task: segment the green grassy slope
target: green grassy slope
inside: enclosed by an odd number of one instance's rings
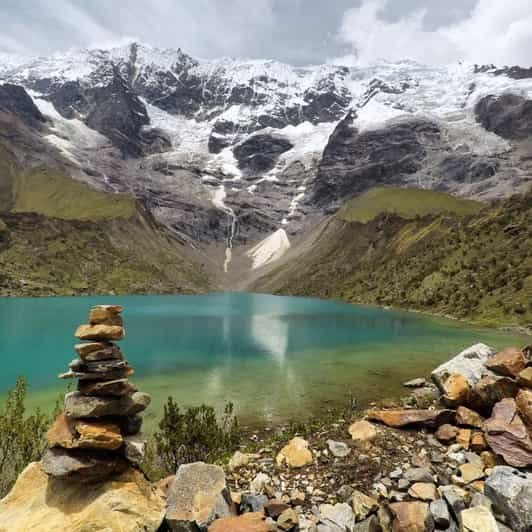
[[[444,314],[487,325],[532,325],[532,201],[532,191],[524,196],[515,197],[475,214],[460,216],[434,214],[410,219],[394,214],[382,213],[367,223],[344,221],[345,213],[336,214],[314,234],[312,246],[302,247],[303,251],[259,280],[254,289],[286,294],[339,298],[351,302],[394,306]]]
[[[210,281],[202,269],[189,258],[182,245],[163,227],[155,222],[132,197],[121,194],[110,194],[94,190],[54,169],[42,168],[23,170],[12,162],[4,151],[0,153],[0,295],[22,295],[132,293],[162,293],[201,292],[209,289]]]
[[[348,201],[337,214],[337,218],[351,222],[355,221],[365,223],[373,219],[381,213],[395,213],[405,218],[412,218],[432,214],[444,213],[462,215],[478,213],[484,207],[483,203],[458,198],[442,192],[420,189],[404,189],[396,187],[376,187],[355,198]]]

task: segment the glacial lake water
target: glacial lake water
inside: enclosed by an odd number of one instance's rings
[[[481,342],[498,347],[524,344],[526,339],[490,330],[467,327],[458,323],[415,314],[313,299],[238,293],[216,293],[197,296],[141,296],[30,298],[0,298],[0,397],[13,386],[18,375],[25,375],[30,387],[29,407],[50,407],[66,385],[56,377],[75,356],[73,333],[77,325],[86,322],[88,310],[92,304],[118,303],[125,306],[124,316],[127,334],[120,346],[136,372],[132,379],[140,389],[152,394],[152,404],[146,414],[148,425],[153,427],[169,394],[183,405],[211,404],[221,408],[226,401],[233,401],[244,423],[276,423],[320,413],[345,404],[353,395],[361,406],[373,400],[396,396],[402,392],[401,382],[419,376],[427,376],[436,365],[474,343]]]

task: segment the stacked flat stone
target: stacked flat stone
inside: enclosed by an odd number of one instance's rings
[[[140,431],[142,423],[141,413],[150,404],[150,395],[138,391],[128,379],[134,372],[125,359],[120,349],[114,342],[124,339],[125,331],[121,314],[123,308],[118,305],[99,305],[91,308],[89,315],[89,324],[79,326],[75,333],[75,337],[85,342],[75,346],[78,357],[69,364],[69,371],[58,376],[62,379],[78,379],[77,390],[65,394],[64,412],[58,416],[47,434],[48,447],[42,461],[44,471],[54,477],[87,480],[106,478],[122,472],[131,466],[138,466],[144,456],[145,441]]]

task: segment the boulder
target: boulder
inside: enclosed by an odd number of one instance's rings
[[[334,505],[330,504],[322,504],[319,508],[319,523],[318,530],[329,530],[332,532],[336,532],[353,531],[355,524],[355,516],[349,504],[345,503],[338,503]],[[329,528],[324,528],[324,526]]]
[[[483,376],[493,374],[486,368],[484,364],[488,359],[496,353],[496,350],[484,344],[479,343],[472,346],[461,352],[450,360],[437,367],[431,374],[431,378],[443,394],[445,394],[445,381],[453,374],[459,374],[463,375],[471,387]]]
[[[77,391],[70,392],[65,395],[65,405],[64,409],[66,416],[74,418],[97,418],[105,416],[132,416],[145,410],[151,401],[150,395],[142,392],[135,392],[129,395],[117,398],[111,397],[99,397],[87,396]]]
[[[478,381],[473,388],[470,398],[470,403],[475,410],[488,414],[496,403],[506,398],[514,398],[519,391],[519,387],[513,379],[506,377],[486,376]]]
[[[532,388],[532,366],[524,369],[519,373],[517,377],[517,381],[520,385],[528,388]]]
[[[496,521],[492,513],[488,508],[481,506],[476,506],[462,511],[460,515],[461,528],[462,532],[500,532]]]
[[[443,382],[443,395],[442,400],[444,404],[450,407],[455,407],[464,404],[468,401],[471,387],[466,377],[459,373],[453,373]]]
[[[42,459],[42,470],[49,475],[58,478],[64,479],[71,478],[78,481],[85,482],[89,482],[106,478],[121,473],[127,469],[128,464],[124,458],[118,455],[112,453],[100,451],[76,450],[69,450],[59,447],[46,449]]]
[[[281,449],[276,458],[276,462],[278,466],[285,464],[293,468],[299,468],[311,464],[313,461],[313,456],[311,450],[309,449],[308,442],[302,438],[296,437],[291,440],[286,446]]]
[[[456,424],[466,426],[477,428],[482,428],[484,422],[484,418],[474,411],[464,406],[459,406],[456,411]]]
[[[492,450],[503,457],[506,462],[510,465],[518,467],[525,467],[532,464],[532,440],[518,412],[515,400],[508,398],[501,401],[494,406],[491,418],[486,421],[484,425],[484,430],[487,441]]]
[[[78,383],[78,391],[84,395],[101,396],[108,396],[119,397],[131,394],[137,391],[137,388],[125,378],[112,380],[96,382],[88,380],[80,380]]]
[[[532,528],[532,474],[519,471],[513,468],[505,466],[496,466],[488,478],[485,483],[485,495],[491,500],[497,513],[504,515],[506,522],[513,531],[517,532],[529,532]]]
[[[389,507],[394,517],[393,524],[393,532],[430,532],[434,530],[434,523],[431,515],[429,511],[429,505],[423,502],[414,501],[412,502],[399,502],[390,504]]]
[[[220,466],[206,464],[202,462],[197,462],[180,466],[172,483],[169,488],[167,496],[167,506],[166,521],[170,529],[175,532],[192,532],[198,529],[205,530],[214,520],[219,518],[230,517],[235,513],[223,470]]]
[[[378,502],[374,499],[355,489],[351,497],[351,503],[355,517],[355,521],[358,522],[365,520],[368,516],[376,512],[379,508]]]
[[[140,471],[130,468],[112,480],[87,484],[67,481],[50,477],[44,472],[41,463],[31,463],[21,474],[11,491],[0,503],[0,532],[38,530],[80,532],[95,531],[118,532],[128,531],[135,532],[153,532],[158,531],[164,516],[164,500],[159,491],[151,485]]]
[[[485,364],[486,367],[495,373],[504,376],[513,377],[517,377],[521,371],[525,369],[527,361],[522,350],[518,348],[512,347],[499,352],[495,355],[487,360]]]
[[[270,532],[275,529],[268,523],[264,519],[264,514],[257,512],[252,513],[247,513],[237,517],[227,517],[215,520],[208,528],[208,532]]]
[[[435,437],[441,442],[448,443],[455,439],[458,432],[458,430],[455,426],[448,424],[444,424],[439,427],[435,433]]]
[[[348,430],[351,436],[353,441],[357,447],[366,448],[370,446],[372,441],[374,441],[377,436],[377,432],[375,426],[371,423],[365,420],[360,420],[352,423]]]
[[[393,409],[391,410],[371,410],[367,412],[368,419],[379,421],[390,427],[403,427],[412,426],[434,428],[447,423],[450,424],[454,422],[455,416],[455,412],[451,410],[432,410],[428,409],[424,410],[414,409]]]
[[[327,444],[328,448],[332,455],[338,458],[343,458],[349,455],[352,449],[345,443],[332,440],[327,440]]]
[[[520,415],[524,422],[530,430],[532,427],[532,390],[524,389],[519,391],[519,392],[516,398],[516,405]]]
[[[416,482],[409,488],[408,493],[412,498],[417,499],[424,501],[435,501],[438,497],[437,489],[435,484],[431,482]]]
[[[75,349],[80,359],[86,362],[92,362],[102,360],[110,360],[114,359],[123,360],[123,355],[119,347],[111,343],[95,342],[91,343],[76,344]]]
[[[125,330],[123,326],[113,325],[98,324],[96,325],[80,325],[75,332],[75,337],[81,340],[92,340],[100,342],[103,341],[115,341],[122,340],[125,335]]]

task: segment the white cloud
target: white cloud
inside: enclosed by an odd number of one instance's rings
[[[430,30],[424,28],[425,11],[420,9],[392,21],[386,20],[384,16],[388,7],[387,0],[365,0],[360,7],[349,9],[344,15],[338,35],[339,39],[352,47],[353,52],[334,61],[351,64],[369,64],[381,59],[394,61],[408,59],[431,64],[451,63],[460,60],[473,63],[494,63],[500,65],[519,64],[528,67],[532,62],[532,3],[528,0],[514,0],[510,3],[499,0],[478,0],[475,6],[467,16],[460,21]]]

